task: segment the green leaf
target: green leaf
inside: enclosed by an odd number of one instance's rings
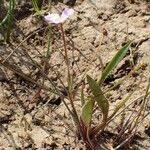
[[[89,127],[89,126],[91,122],[92,115],[93,111],[94,101],[90,99],[88,99],[82,108],[82,111],[81,118],[85,126]]]
[[[36,15],[37,15],[41,16],[41,12],[39,7],[38,0],[32,0],[32,4],[35,11],[36,11]]]
[[[10,0],[9,3],[9,8],[7,14],[4,19],[0,22],[0,28],[4,33],[4,35],[6,42],[9,42],[10,35],[12,28],[14,16],[14,13],[16,4],[16,0]]]
[[[97,103],[103,114],[103,119],[106,120],[107,120],[108,113],[109,109],[109,105],[108,101],[103,94],[101,89],[97,82],[88,75],[87,76],[87,80],[92,93],[94,95],[94,99]]]
[[[103,71],[100,79],[99,83],[101,83],[105,80],[115,67],[116,67],[126,54],[131,44],[131,42],[129,42],[124,46],[122,47],[112,59]]]

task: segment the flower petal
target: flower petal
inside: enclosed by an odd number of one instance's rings
[[[74,10],[73,9],[65,8],[62,13],[62,15],[70,16],[74,14]]]
[[[57,24],[61,22],[61,18],[59,14],[53,13],[51,14],[47,14],[49,15],[44,16],[45,20],[49,23],[53,23]]]
[[[61,17],[61,22],[63,22],[70,16],[74,14],[74,10],[73,9],[65,8],[63,12],[62,13],[60,19]]]
[[[49,23],[53,23],[57,24],[62,23],[70,16],[74,13],[74,10],[73,9],[65,8],[61,15],[60,17],[60,15],[56,13],[52,13],[45,16],[44,15],[45,20]]]

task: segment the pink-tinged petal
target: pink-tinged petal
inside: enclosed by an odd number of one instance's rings
[[[49,23],[53,23],[57,24],[62,23],[70,16],[74,13],[74,10],[73,9],[65,8],[61,15],[61,16],[58,14],[54,13],[44,16],[45,20]]]
[[[74,14],[74,10],[73,9],[65,8],[62,13],[62,15],[65,14],[63,15],[70,16]]]
[[[44,16],[45,20],[49,23],[53,23],[57,24],[61,22],[61,16],[60,18],[59,14],[53,13],[51,14],[47,14],[49,15]]]
[[[63,22],[70,16],[74,14],[74,10],[73,9],[65,8],[61,15],[61,21]]]

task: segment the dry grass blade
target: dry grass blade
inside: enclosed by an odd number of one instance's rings
[[[148,85],[146,89],[145,95],[140,106],[137,116],[132,122],[133,122],[133,124],[130,130],[131,133],[135,128],[137,128],[137,127],[140,121],[141,122],[143,120],[146,107],[147,104],[149,100],[148,96],[149,92],[150,84],[150,78],[148,84]]]
[[[12,132],[9,132],[1,123],[0,128],[0,132],[2,132],[3,133],[5,137],[8,141],[14,150],[17,150],[18,148],[18,147],[15,142],[14,138],[11,133]]]
[[[134,91],[128,95],[125,99],[121,100],[122,101],[118,103],[115,108],[113,113],[112,114],[109,118],[108,120],[112,119],[120,109],[124,107],[126,102],[129,100],[135,91]]]

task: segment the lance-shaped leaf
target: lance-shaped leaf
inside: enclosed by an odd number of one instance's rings
[[[112,59],[103,71],[100,79],[99,83],[101,83],[105,80],[115,67],[116,67],[126,54],[131,44],[131,42],[129,42],[124,46],[122,47]]]
[[[108,101],[103,94],[101,89],[97,82],[88,75],[87,76],[87,80],[92,93],[94,97],[94,99],[97,103],[103,114],[103,118],[106,122],[107,118],[109,109],[109,105]]]
[[[90,126],[92,115],[94,103],[94,101],[90,99],[88,99],[82,108],[82,111],[81,118],[85,126],[88,127]]]

